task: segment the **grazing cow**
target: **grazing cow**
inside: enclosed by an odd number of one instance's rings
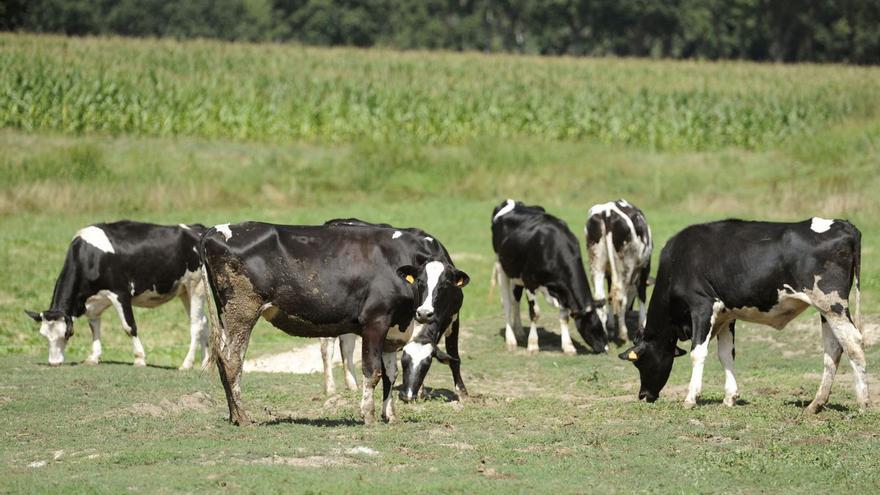
[[[649,306],[646,326],[632,348],[620,354],[620,358],[632,361],[639,370],[641,381],[639,399],[655,402],[669,377],[674,357],[686,353],[676,347],[676,341],[691,339],[692,376],[684,405],[693,408],[701,392],[703,366],[711,337],[718,338],[718,356],[725,370],[725,405],[734,406],[738,393],[734,372],[734,325],[736,320],[755,322],[781,329],[809,306],[816,308],[821,316],[825,367],[820,387],[807,411],[818,412],[826,403],[841,354],[845,350],[854,369],[856,394],[860,406],[865,408],[869,403],[859,318],[860,231],[846,220],[828,220],[815,217],[798,223],[780,223],[727,220],[691,226],[674,235],[662,250],[655,288]],[[855,279],[855,326],[851,318],[848,299]]]
[[[429,362],[432,356],[445,361],[451,358],[437,348],[437,342],[459,312],[463,299],[462,289],[470,280],[465,273],[442,261],[432,260],[418,266],[409,265],[409,253],[401,251],[395,238],[387,230],[350,226],[290,226],[247,222],[242,224],[216,226],[203,236],[200,251],[216,309],[212,315],[212,350],[227,397],[231,422],[241,425],[250,422],[241,404],[240,385],[242,366],[252,328],[261,316],[289,335],[312,337],[331,337],[354,332],[362,336],[362,367],[364,375],[361,414],[367,424],[375,421],[373,391],[381,377],[383,384],[383,417],[389,421],[395,419],[391,389],[396,368],[396,345],[389,349],[385,346],[390,327],[396,327],[405,335],[414,319],[420,325],[404,348],[404,393],[409,396],[420,388],[428,367],[416,367],[418,374],[406,374],[407,355],[411,364]]]
[[[88,319],[93,339],[91,353],[83,364],[98,364],[102,352],[100,319],[103,311],[112,306],[117,312],[125,330],[132,339],[136,367],[145,365],[145,353],[139,338],[132,307],[156,307],[176,297],[181,298],[190,320],[190,349],[180,369],[192,368],[197,348],[201,347],[206,363],[208,330],[204,307],[206,298],[197,246],[205,227],[199,224],[165,226],[127,221],[100,223],[80,229],[70,244],[62,270],[56,282],[50,309],[39,313],[26,311],[29,316],[41,324],[40,333],[49,341],[49,363],[56,366],[63,363],[66,344],[73,334],[73,319],[85,315]]]
[[[596,205],[590,208],[585,230],[588,255],[596,298],[602,301],[606,296],[606,279],[610,284],[607,297],[611,307],[611,315],[607,315],[604,307],[597,308],[598,315],[607,330],[607,318],[613,315],[617,321],[617,335],[609,335],[609,339],[614,338],[621,344],[627,339],[628,335],[625,317],[637,296],[639,300],[639,327],[643,329],[646,319],[646,289],[650,272],[650,261],[653,248],[651,232],[643,212],[623,199]]]
[[[446,248],[430,234],[418,228],[397,228],[385,223],[375,224],[354,218],[329,220],[323,225],[330,226],[356,226],[383,229],[395,241],[395,246],[410,265],[419,266],[431,260],[438,260],[454,266]],[[451,369],[456,390],[460,397],[467,397],[467,391],[461,377],[458,344],[460,319],[456,316],[452,324],[445,332],[445,346],[450,359],[441,361],[448,363]],[[356,339],[355,334],[343,334],[338,337],[342,358],[346,385],[351,390],[357,390],[357,383],[355,377],[353,356]],[[335,385],[332,373],[332,360],[337,337],[322,337],[321,342],[322,361],[324,366],[325,393],[329,395],[335,393]],[[402,334],[391,327],[385,343],[386,350],[397,346],[402,349],[413,337],[413,328],[407,328],[408,332]],[[413,363],[410,355],[404,368],[404,373],[419,373],[418,368],[422,366],[430,366],[430,355],[427,363]],[[413,398],[405,392],[400,395],[405,402]]]
[[[495,269],[506,316],[505,338],[508,350],[512,352],[517,346],[513,326],[520,330],[519,313],[519,302],[524,287],[527,293],[531,325],[528,340],[528,352],[533,353],[539,350],[536,324],[539,315],[535,295],[539,290],[549,303],[559,309],[563,353],[575,354],[576,350],[571,340],[568,324],[569,317],[573,317],[577,328],[584,341],[596,352],[607,352],[607,340],[602,324],[596,314],[596,308],[584,269],[578,240],[563,221],[547,213],[540,206],[531,206],[509,199],[494,208],[492,222],[493,248],[497,258]]]

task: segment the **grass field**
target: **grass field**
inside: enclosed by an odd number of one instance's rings
[[[535,357],[504,352],[499,303],[486,298],[492,261],[489,224],[492,207],[508,196],[547,206],[580,234],[588,206],[623,196],[646,211],[658,247],[687,224],[727,217],[793,220],[816,216],[850,218],[863,232],[863,310],[876,330],[880,268],[875,260],[880,242],[880,69],[836,66],[784,66],[412,53],[193,42],[81,39],[1,34],[0,50],[0,253],[7,262],[0,274],[0,369],[6,372],[0,391],[0,492],[381,491],[737,492],[880,489],[878,412],[857,413],[848,365],[842,365],[829,410],[811,418],[800,412],[817,388],[822,360],[816,314],[809,312],[784,331],[745,325],[738,334],[738,377],[744,402],[733,410],[721,406],[723,374],[716,360],[707,365],[704,404],[692,412],[680,407],[690,370],[687,358],[679,361],[661,401],[652,405],[636,403],[637,378],[634,368],[612,356],[564,356],[557,350],[556,323],[546,319],[542,345],[550,351]],[[366,428],[356,422],[356,396],[346,394],[325,403],[319,376],[249,374],[242,388],[247,408],[262,424],[241,430],[225,423],[225,402],[215,372],[177,372],[189,339],[181,304],[135,311],[151,368],[133,369],[129,343],[115,317],[106,315],[104,366],[48,368],[44,342],[22,309],[46,309],[70,237],[83,225],[122,217],[162,223],[264,220],[285,223],[316,223],[340,215],[421,227],[443,240],[458,265],[472,276],[463,311],[463,374],[473,399],[450,403],[448,371],[436,363],[427,380],[433,399],[399,407],[400,423]],[[248,356],[276,353],[304,343],[260,322]],[[83,321],[67,350],[70,362],[84,360],[91,340]],[[869,374],[880,355],[868,349]]]

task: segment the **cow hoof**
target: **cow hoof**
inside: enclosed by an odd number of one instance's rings
[[[527,349],[527,353],[530,355],[534,355],[538,353],[539,351],[539,347],[536,346],[534,347],[529,346]]]
[[[372,414],[366,414],[368,415],[363,415],[363,420],[365,425],[368,426],[375,424],[375,416]]]
[[[691,401],[685,400],[683,403],[683,407],[686,409],[692,409],[696,407],[696,401]]]
[[[508,352],[512,352],[516,351],[517,347],[517,345],[516,343],[510,344],[512,343],[507,343],[507,350]]]
[[[469,398],[469,394],[467,390],[464,388],[459,388],[456,390],[458,397],[459,401],[464,401],[464,400]]]
[[[134,361],[133,365],[137,367],[145,367],[146,365],[145,358],[136,358]]]
[[[99,363],[98,359],[88,358],[82,362],[83,365],[90,366],[98,365]]]
[[[563,347],[563,353],[566,355],[576,355],[577,352],[575,347],[571,346],[573,347]]]
[[[386,423],[392,423],[396,422],[397,419],[395,415],[383,415],[382,418]]]
[[[738,398],[738,395],[733,395],[735,396],[725,397],[723,401],[723,404],[728,407],[734,407]]]
[[[816,414],[820,412],[824,407],[824,406],[819,404],[814,401],[815,402],[812,402],[806,407],[805,412],[809,414]]]
[[[192,369],[192,364],[186,365],[188,364],[183,364],[185,365],[181,365],[178,369],[181,371],[187,371]]]

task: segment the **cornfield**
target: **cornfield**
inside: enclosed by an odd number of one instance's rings
[[[456,143],[484,137],[508,139],[523,137],[553,140],[586,140],[643,145],[655,149],[717,149],[727,147],[761,148],[846,118],[874,115],[880,103],[880,69],[839,66],[786,66],[753,64],[526,57],[495,55],[311,48],[289,45],[260,45],[105,38],[70,38],[1,34],[0,45],[0,126],[30,131],[200,137],[273,142],[293,141],[344,142],[355,140],[406,140],[427,143]]]

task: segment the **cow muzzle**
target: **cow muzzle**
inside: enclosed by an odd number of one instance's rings
[[[416,319],[418,323],[425,324],[431,321],[434,315],[434,312],[432,308],[418,308],[416,312]]]
[[[658,394],[654,394],[649,391],[645,390],[640,390],[638,397],[639,397],[639,400],[644,400],[649,403],[653,403],[657,400],[659,396]]]

